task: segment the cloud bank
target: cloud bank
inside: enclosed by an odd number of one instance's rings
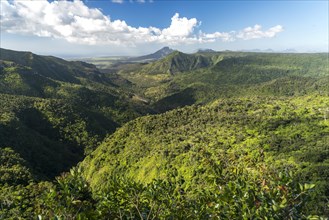
[[[88,8],[81,0],[67,1],[58,1],[48,2],[47,0],[27,1],[12,0],[14,1],[1,0],[0,5],[1,9],[0,18],[1,31],[12,33],[28,35],[34,35],[42,37],[48,37],[65,40],[72,43],[91,45],[110,45],[133,46],[138,44],[157,43],[161,43],[170,45],[214,42],[218,40],[227,41],[233,41],[238,39],[247,40],[262,38],[273,38],[279,33],[283,31],[283,27],[279,25],[272,27],[267,30],[262,30],[261,26],[248,27],[240,31],[204,33],[200,30],[197,34],[195,30],[200,28],[201,24],[196,18],[191,18],[181,17],[177,12],[171,19],[171,23],[169,27],[161,29],[156,27],[134,27],[130,26],[123,20],[113,20],[108,16],[103,14],[101,10],[94,8]],[[112,0],[118,3],[123,2],[120,0]]]
[[[277,33],[279,33],[283,31],[283,27],[280,25],[275,26],[271,28],[266,31],[262,31],[262,29],[261,25],[256,24],[254,27],[248,27],[241,31],[236,35],[236,37],[242,39],[247,40],[261,38],[270,38],[275,37]]]

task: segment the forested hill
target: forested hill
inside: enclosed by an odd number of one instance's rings
[[[102,81],[102,75],[95,66],[87,63],[76,61],[70,62],[56,57],[50,56],[42,56],[34,54],[30,52],[23,52],[8,50],[1,48],[0,50],[2,65],[8,66],[20,68],[25,68],[25,74],[28,74],[29,70],[31,71],[31,74],[39,75],[45,77],[55,80],[66,82],[70,82],[75,83],[79,82],[78,77],[89,78],[96,81]]]
[[[124,64],[116,68],[117,73],[124,78],[132,82],[135,86],[135,91],[138,91],[141,96],[149,100],[155,109],[161,112],[183,106],[187,105],[205,103],[223,97],[238,97],[251,95],[292,96],[310,94],[328,94],[329,70],[328,53],[308,54],[247,53],[245,52],[206,52],[191,54],[187,54],[175,52],[160,60],[144,65],[129,66]]]
[[[210,66],[212,64],[211,60],[204,56],[198,55],[193,55],[187,54],[177,51],[175,51],[170,54],[164,58],[158,61],[149,64],[143,67],[142,71],[148,74],[161,74],[166,73],[170,75],[174,75],[179,73],[198,69]]]
[[[178,176],[182,176],[184,180],[183,187],[186,191],[188,197],[197,196],[200,189],[213,189],[219,180],[221,186],[227,186],[235,179],[229,176],[233,169],[242,169],[247,174],[258,176],[266,169],[274,168],[283,171],[291,170],[295,172],[295,180],[302,184],[311,182],[317,185],[313,200],[307,210],[312,213],[329,212],[326,206],[328,195],[328,166],[329,121],[325,118],[329,116],[329,96],[304,96],[296,98],[270,98],[261,97],[221,99],[205,106],[193,106],[171,111],[160,115],[141,117],[125,125],[103,142],[92,154],[87,156],[81,164],[84,173],[93,190],[106,192],[113,175],[119,174],[145,184],[157,178],[165,178],[172,170],[176,170]],[[268,181],[260,179],[248,180],[251,181]],[[221,170],[218,174],[218,165]]]
[[[49,56],[41,56],[28,52],[20,52],[0,49],[0,219],[199,219],[311,219],[329,216],[328,204],[329,190],[328,180],[329,160],[328,148],[329,138],[329,69],[328,54],[277,54],[203,51],[193,54],[168,51],[169,55],[153,62],[116,62],[111,69],[98,70],[94,65],[77,61],[71,62]]]
[[[70,168],[83,159],[84,155],[93,150],[106,135],[114,132],[116,128],[130,120],[150,112],[149,108],[143,102],[133,98],[133,93],[121,89],[111,78],[107,77],[91,64],[76,61],[70,62],[54,57],[36,55],[30,52],[20,52],[1,49],[0,58],[0,144],[1,148],[7,147],[19,154],[38,179],[51,178]]]

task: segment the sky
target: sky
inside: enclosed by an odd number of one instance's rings
[[[279,0],[273,1],[259,0],[251,1],[245,0],[241,1],[233,0],[229,1],[215,0],[211,1],[201,0],[96,0],[51,1],[43,0],[0,0],[0,6],[1,48],[23,51],[31,51],[38,54],[66,57],[121,56],[133,56],[151,53],[165,46],[185,52],[192,53],[199,49],[228,50],[252,50],[257,49],[264,50],[271,49],[275,51],[294,50],[301,52],[328,52],[329,4],[327,0],[319,1],[309,0],[289,1]]]

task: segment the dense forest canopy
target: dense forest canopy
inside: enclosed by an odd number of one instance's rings
[[[68,61],[50,56],[41,56],[28,52],[22,52],[0,49],[0,219],[155,219],[296,219],[317,218],[329,216],[329,62],[327,53],[295,54],[202,51],[192,54],[187,54],[167,48],[151,55],[108,62],[103,60]]]

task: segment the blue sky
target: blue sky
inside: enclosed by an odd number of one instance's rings
[[[1,0],[1,47],[16,50],[26,50],[41,54],[49,54],[64,57],[79,57],[117,55],[138,55],[152,52],[166,45],[187,52],[193,52],[200,48],[210,48],[216,50],[233,50],[272,49],[278,51],[289,49],[294,49],[300,52],[312,52],[317,51],[328,52],[328,7],[328,1],[207,1],[187,0],[183,1],[149,0],[118,0],[52,1],[40,0],[36,1],[18,0]]]

